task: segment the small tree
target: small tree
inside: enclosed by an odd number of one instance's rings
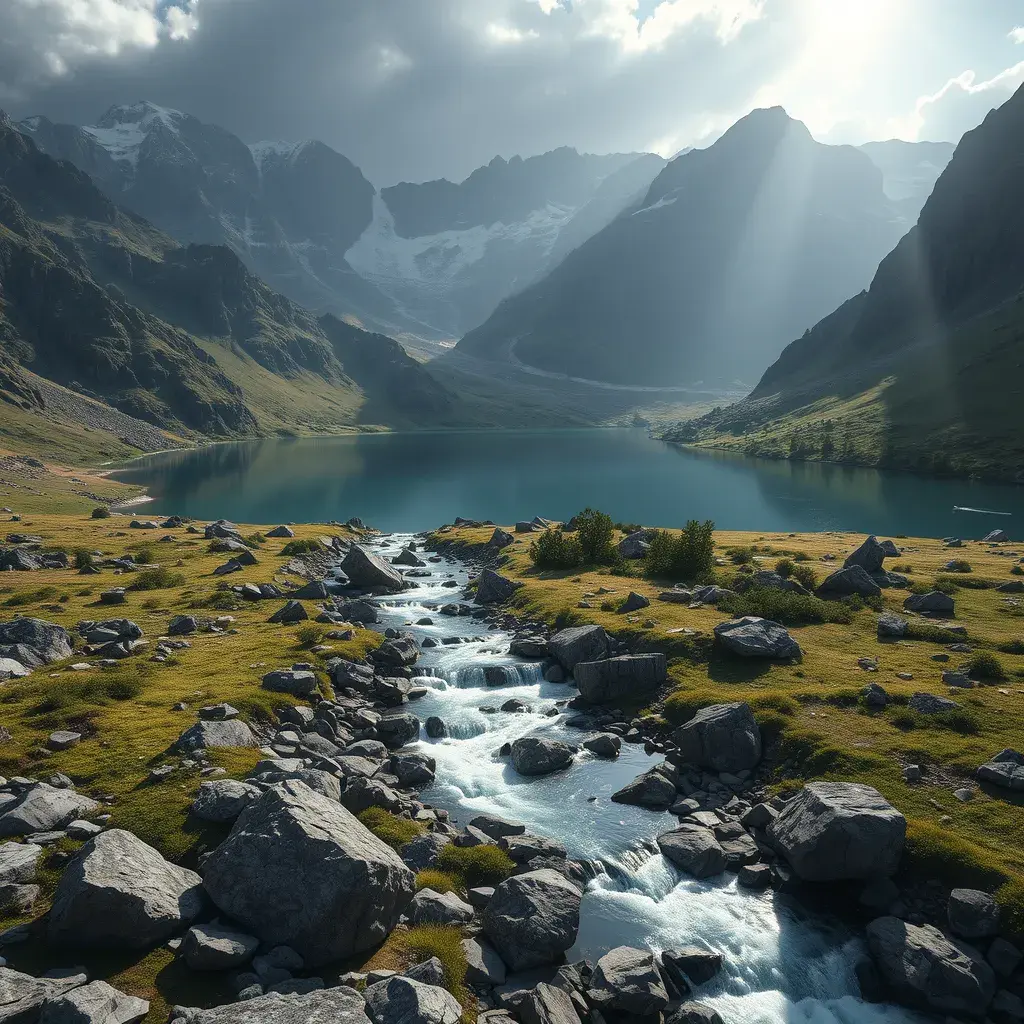
[[[576,517],[578,541],[581,549],[583,562],[587,564],[601,564],[615,562],[616,554],[612,542],[615,527],[610,517],[604,513],[587,508]]]
[[[545,531],[530,545],[530,556],[537,569],[562,569],[573,568],[583,563],[582,549],[578,539],[565,533],[561,529],[553,528]]]

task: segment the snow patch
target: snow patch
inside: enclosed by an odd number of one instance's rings
[[[678,196],[664,196],[656,202],[648,206],[634,212],[631,216],[636,216],[656,210],[671,205],[676,202]]]
[[[146,102],[136,104],[112,107],[96,126],[83,126],[82,131],[94,139],[116,161],[126,163],[134,169],[137,164],[140,147],[156,125],[165,128],[177,137],[179,133],[178,123],[185,117],[183,113]]]
[[[297,142],[275,141],[261,141],[248,146],[258,170],[262,173],[265,162],[269,159],[294,160],[305,147],[310,144],[309,141]]]

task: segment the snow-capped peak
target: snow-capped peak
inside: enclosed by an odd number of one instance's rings
[[[305,148],[311,144],[310,140],[299,142],[275,141],[261,141],[248,146],[258,170],[262,171],[266,161],[271,159],[288,160],[294,160]]]
[[[180,122],[186,117],[183,113],[145,101],[128,105],[116,105],[110,108],[94,126],[83,126],[83,131],[89,135],[116,160],[130,164],[134,168],[137,164],[139,148],[151,131],[158,127],[178,135]]]

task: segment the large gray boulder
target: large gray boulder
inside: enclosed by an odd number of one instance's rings
[[[191,811],[197,817],[208,822],[223,823],[233,822],[245,808],[261,795],[261,790],[253,784],[231,779],[214,779],[201,782],[197,795],[192,804]]]
[[[489,569],[483,569],[478,576],[476,598],[477,602],[482,604],[499,603],[506,601],[512,597],[517,589],[523,585],[519,582],[511,580]]]
[[[867,928],[868,946],[878,970],[895,997],[907,1005],[941,1014],[980,1020],[994,997],[996,986],[994,973],[978,952],[971,947],[946,937],[932,925],[916,926],[887,915],[872,921]]]
[[[669,995],[653,954],[649,951],[625,946],[612,949],[600,958],[591,977],[587,994],[589,1002],[602,1010],[611,1010],[643,1017],[660,1013],[669,1004]]]
[[[790,800],[768,829],[769,841],[786,859],[800,878],[809,881],[833,881],[893,875],[897,869],[903,852],[907,821],[877,790],[864,784],[836,782],[814,782],[808,784]]]
[[[1010,748],[1007,748],[997,754],[986,763],[980,766],[977,772],[978,779],[1007,790],[1014,791],[1024,791],[1024,754]]]
[[[342,570],[354,586],[367,589],[378,589],[391,592],[397,592],[405,589],[406,584],[400,572],[378,556],[368,552],[359,545],[353,543],[341,564]]]
[[[315,672],[310,668],[275,669],[264,674],[261,681],[263,688],[276,692],[286,693],[300,697],[307,697],[318,691],[319,685]]]
[[[259,946],[259,940],[254,936],[214,923],[195,925],[186,933],[182,945],[182,953],[189,969],[201,971],[226,970],[237,967],[251,960]]]
[[[412,870],[416,872],[432,867],[436,864],[441,851],[450,844],[451,840],[449,836],[436,832],[428,832],[415,838],[401,848],[401,857],[404,863]]]
[[[576,942],[582,893],[562,873],[546,868],[510,877],[497,886],[482,915],[483,929],[506,965],[514,972],[555,962]]]
[[[524,1024],[582,1024],[579,1012],[584,1006],[575,1004],[570,987],[542,982],[534,987],[515,993],[515,1008],[518,1019]],[[492,1024],[505,1024],[513,1019],[510,1017],[495,1017]]]
[[[691,720],[678,728],[673,736],[682,761],[718,771],[733,772],[752,769],[759,763],[762,753],[762,743],[760,730],[747,703],[736,702],[709,706],[698,711]]]
[[[59,788],[40,782],[32,786],[22,794],[19,800],[0,815],[0,837],[6,837],[60,830],[76,819],[83,818],[97,810],[99,806],[97,802],[70,789]]]
[[[39,861],[43,853],[43,847],[34,844],[7,842],[0,845],[0,886],[12,884],[28,884],[35,881]]]
[[[458,1024],[462,1013],[461,1005],[449,992],[438,986],[428,984],[400,975],[368,985],[364,993],[368,1013],[374,1024]]]
[[[284,995],[275,993],[203,1010],[189,1010],[185,1019],[191,1024],[369,1024],[364,997],[351,988],[342,985],[301,994]]]
[[[667,663],[664,653],[632,654],[597,661],[581,662],[575,666],[574,677],[582,698],[593,703],[602,703],[649,691],[664,683],[667,677]]]
[[[932,591],[924,594],[911,594],[904,601],[903,607],[906,611],[943,616],[952,616],[955,611],[955,603],[953,598],[940,591]]]
[[[952,890],[949,898],[947,911],[950,929],[958,937],[971,940],[990,938],[999,931],[1000,914],[998,905],[993,897],[984,891],[975,889],[958,888]]]
[[[800,646],[780,623],[753,616],[745,616],[720,623],[714,627],[715,638],[723,648],[741,657],[759,657],[775,659],[785,659],[801,656]]]
[[[417,892],[408,909],[407,916],[413,924],[459,925],[467,923],[472,920],[474,912],[472,906],[464,901],[454,892],[439,893],[429,888],[423,888]]]
[[[696,823],[683,823],[676,828],[658,836],[657,841],[661,853],[679,869],[699,879],[715,876],[724,872],[727,866],[726,854],[711,829]]]
[[[506,981],[506,966],[492,945],[482,938],[464,938],[462,942],[462,948],[467,961],[466,981],[470,984],[500,985]]]
[[[567,767],[573,759],[573,749],[563,742],[538,736],[519,737],[511,745],[511,761],[514,768],[520,775],[529,776],[545,775]]]
[[[677,797],[676,785],[663,771],[656,767],[642,774],[613,794],[611,798],[614,802],[641,806],[656,810],[667,810],[675,801]]]
[[[71,638],[67,630],[60,626],[37,618],[21,617],[0,624],[0,656],[11,657],[30,668],[34,668],[70,657],[72,650]],[[19,654],[8,652],[7,647],[18,647]]]
[[[877,596],[881,594],[881,589],[876,581],[860,565],[852,565],[830,574],[818,587],[815,592],[819,598],[828,599],[836,599],[848,596],[857,595],[864,597]]]
[[[548,652],[561,666],[568,673],[572,673],[579,663],[596,661],[608,656],[608,638],[602,626],[594,625],[585,625],[566,628],[555,633],[548,641]]]
[[[317,966],[379,945],[394,926],[413,896],[416,879],[394,851],[365,828],[348,810],[316,793],[301,782],[289,780],[273,787],[241,815],[229,836],[209,857],[204,867],[206,889],[221,911],[266,942],[289,945],[303,956],[308,966]]]
[[[864,542],[847,557],[844,562],[845,568],[856,567],[861,569],[868,573],[872,573],[882,569],[884,559],[887,553],[885,547],[877,541],[876,536],[872,535],[866,538]]]
[[[88,949],[141,949],[157,945],[193,921],[203,910],[205,903],[200,877],[196,873],[168,862],[155,850],[130,833],[119,829],[108,829],[86,843],[68,864],[57,887],[49,917],[48,935],[51,943]]]
[[[47,999],[39,1018],[39,1024],[135,1024],[148,1014],[150,1005],[148,1001],[129,995],[114,988],[104,981],[98,980]]]
[[[57,1000],[64,994],[86,983],[86,974],[71,975],[63,978],[36,978],[0,965],[0,1020],[7,1024],[35,1024],[42,1009],[48,1000]]]
[[[257,739],[247,724],[238,719],[228,720],[201,720],[183,732],[174,745],[175,750],[182,753],[189,753],[202,749],[255,747],[259,746]]]
[[[379,739],[390,749],[396,749],[418,738],[420,729],[420,723],[417,716],[409,712],[390,712],[380,718],[375,728]]]

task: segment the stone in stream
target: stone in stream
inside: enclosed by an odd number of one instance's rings
[[[606,657],[608,653],[608,638],[602,626],[595,625],[586,625],[566,628],[554,634],[547,642],[548,653],[557,661],[564,671],[571,674],[579,663],[597,661]]]
[[[658,836],[657,841],[661,853],[677,867],[681,870],[699,879],[715,876],[725,871],[727,865],[726,854],[710,829],[698,824],[684,823],[676,828]]]
[[[762,751],[761,733],[748,704],[736,702],[709,706],[698,711],[691,720],[678,728],[673,735],[681,761],[720,771],[733,772],[752,769],[760,762]]]
[[[439,716],[429,716],[426,720],[424,726],[426,734],[429,738],[444,738],[449,735],[446,723]]]
[[[970,1019],[982,1019],[996,991],[995,974],[978,952],[971,947],[946,937],[936,928],[929,925],[915,926],[891,915],[873,920],[867,927],[867,942],[874,962],[892,994],[901,1002],[912,1007],[929,1010],[935,1013]]]
[[[523,835],[526,831],[525,825],[505,819],[496,815],[488,814],[480,814],[470,820],[469,825],[477,829],[490,838],[497,841],[507,836]]]
[[[978,779],[1003,789],[1019,792],[1024,790],[1024,755],[1011,748],[1006,748],[992,757],[989,761],[979,767],[976,774]]]
[[[596,661],[578,663],[574,670],[574,677],[582,697],[592,703],[610,702],[654,689],[666,681],[667,675],[666,656],[662,653],[648,653],[644,654],[627,655]]]
[[[582,746],[599,757],[606,758],[617,758],[621,748],[621,739],[618,735],[611,733],[599,733],[588,737],[582,741]]]
[[[563,955],[576,941],[582,895],[579,889],[559,872],[546,868],[510,877],[497,886],[482,915],[483,930],[507,966],[515,972],[559,961]]]
[[[518,865],[524,865],[537,858],[559,859],[564,860],[567,856],[567,851],[564,845],[554,840],[543,837],[523,833],[502,837],[498,842],[499,847],[507,852],[512,861]]]
[[[612,795],[611,800],[617,803],[637,805],[655,810],[666,810],[675,802],[677,794],[675,782],[668,778],[664,772],[657,767],[642,774]]]
[[[420,728],[419,718],[410,712],[390,712],[380,718],[376,725],[377,736],[388,748],[395,749],[399,748],[418,737]]]
[[[549,774],[567,767],[573,759],[573,751],[570,746],[560,741],[537,736],[527,736],[516,739],[511,745],[511,758],[513,767],[520,775],[533,776]]]
[[[291,946],[303,956],[308,966],[317,966],[377,946],[392,929],[414,895],[415,877],[396,854],[343,807],[324,798],[299,781],[286,781],[265,792],[241,817],[226,840],[211,853],[205,865],[204,885],[219,909],[264,941]]]
[[[587,992],[588,1002],[603,1011],[608,1010],[642,1017],[659,1013],[669,1004],[669,995],[653,954],[648,950],[643,950],[621,945],[609,951],[600,958],[593,972]]]
[[[388,592],[397,592],[406,589],[405,579],[395,568],[378,556],[368,552],[358,544],[352,544],[340,567],[353,586],[369,590],[378,589]]]
[[[92,949],[142,949],[157,945],[194,920],[206,906],[201,879],[196,873],[168,862],[155,850],[130,833],[119,829],[108,829],[84,845],[66,867],[55,892],[49,916],[48,937],[52,944]]]
[[[476,601],[482,604],[500,603],[508,600],[522,584],[504,577],[490,569],[484,569],[480,572],[477,582]]]
[[[370,1019],[376,1024],[458,1024],[462,1014],[462,1006],[445,988],[420,982],[408,977],[398,975],[367,986],[363,994]],[[346,1018],[336,1018],[346,1023]]]
[[[720,623],[714,627],[714,635],[718,643],[728,651],[742,657],[759,657],[776,659],[800,658],[801,649],[782,624],[755,616],[744,616]]]
[[[808,784],[788,802],[780,814],[768,827],[769,840],[802,880],[815,882],[866,878],[895,874],[902,856],[906,831],[906,819],[874,788],[863,784],[835,782],[814,782]]]
[[[698,1002],[686,1002],[670,1006],[664,1016],[664,1024],[724,1024],[723,1019],[718,1012],[711,1007]]]

